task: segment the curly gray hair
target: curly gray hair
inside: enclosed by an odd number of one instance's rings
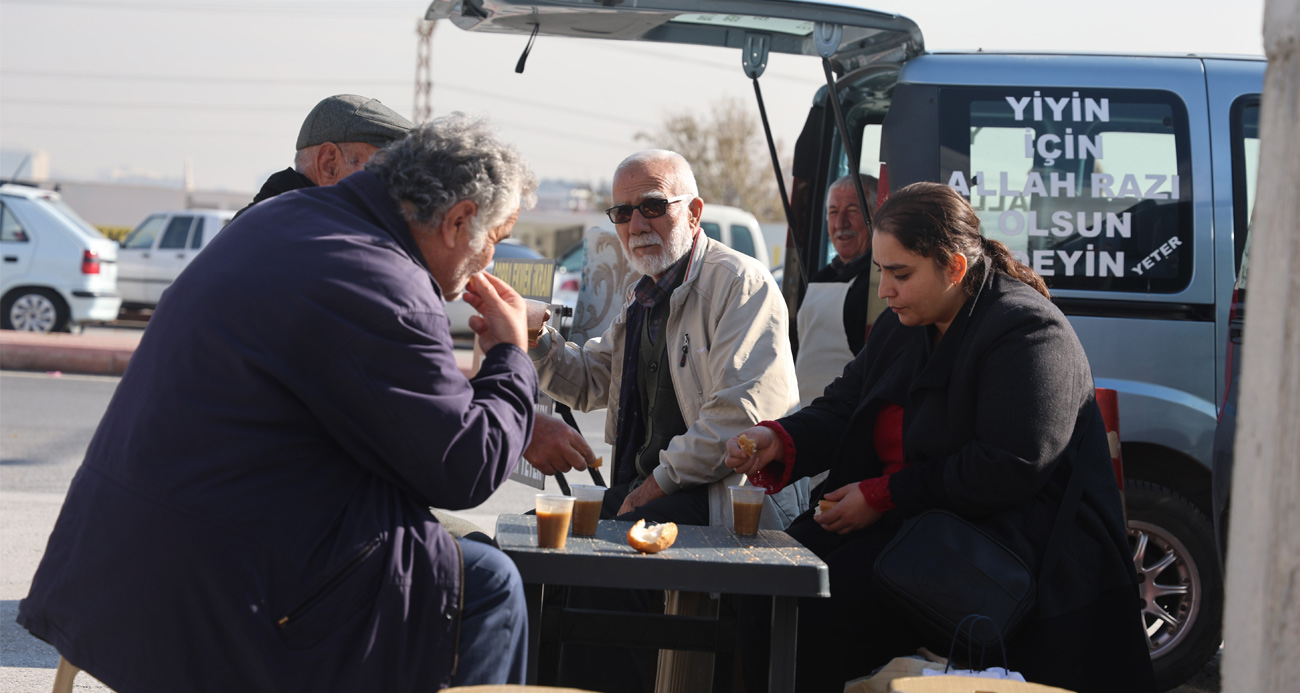
[[[364,167],[377,176],[396,200],[411,205],[404,212],[409,222],[436,227],[451,207],[462,200],[472,200],[478,207],[471,226],[472,240],[480,246],[488,230],[501,226],[519,209],[530,208],[535,202],[536,178],[515,147],[500,140],[486,119],[455,112],[414,128],[407,137],[382,148]]]

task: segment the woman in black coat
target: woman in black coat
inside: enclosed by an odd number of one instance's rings
[[[917,183],[895,193],[874,219],[873,258],[883,271],[880,293],[891,307],[877,320],[863,350],[820,399],[791,416],[746,430],[757,447],[747,458],[734,437],[729,443],[727,464],[773,492],[791,481],[829,469],[825,498],[837,505],[816,517],[810,512],[796,519],[787,531],[829,564],[832,597],[800,603],[797,673],[799,691],[841,691],[843,684],[921,646],[947,654],[950,642],[926,642],[871,586],[873,561],[907,518],[931,509],[949,510],[975,522],[1017,553],[1036,573],[1071,471],[1084,489],[1073,523],[1063,535],[1060,556],[1025,624],[1006,641],[1008,664],[1031,681],[1082,691],[1154,691],[1153,676],[1141,623],[1136,578],[1123,525],[1121,504],[1088,361],[1067,319],[1048,299],[1043,279],[1014,259],[1002,243],[981,237],[978,218],[965,199],[943,184]],[[758,661],[745,666],[765,670]]]

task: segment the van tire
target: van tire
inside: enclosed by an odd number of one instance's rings
[[[0,328],[11,330],[19,329],[44,333],[69,331],[70,321],[70,312],[65,302],[57,293],[49,289],[33,287],[21,287],[11,290],[0,302]]]
[[[1125,492],[1130,545],[1138,575],[1144,625],[1147,630],[1158,690],[1167,692],[1202,670],[1221,645],[1221,629],[1224,595],[1211,522],[1199,508],[1176,492],[1150,482],[1127,480]],[[1176,622],[1172,626],[1162,618],[1170,615]]]

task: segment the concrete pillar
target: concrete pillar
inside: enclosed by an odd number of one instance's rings
[[[1300,679],[1300,501],[1300,365],[1300,196],[1295,192],[1300,180],[1300,0],[1267,0],[1264,15],[1264,48],[1269,60],[1261,106],[1261,156],[1252,236],[1245,341],[1232,493],[1225,621],[1224,691],[1294,691]]]

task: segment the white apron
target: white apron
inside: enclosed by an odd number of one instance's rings
[[[863,275],[859,275],[849,282],[810,283],[802,305],[797,313],[797,333],[799,344],[796,366],[800,398],[800,408],[808,406],[812,401],[823,394],[825,389],[835,378],[840,376],[847,364],[856,357],[850,349],[843,318],[845,301],[850,288]],[[878,297],[879,269],[873,266],[868,279],[872,284],[868,306],[867,322],[871,323],[888,304]]]
[[[799,346],[796,364],[801,409],[822,395],[827,386],[842,373],[845,367],[855,356],[849,349],[843,318],[844,303],[849,289],[857,280],[856,276],[851,282],[810,283],[802,304],[797,314],[797,331]]]

